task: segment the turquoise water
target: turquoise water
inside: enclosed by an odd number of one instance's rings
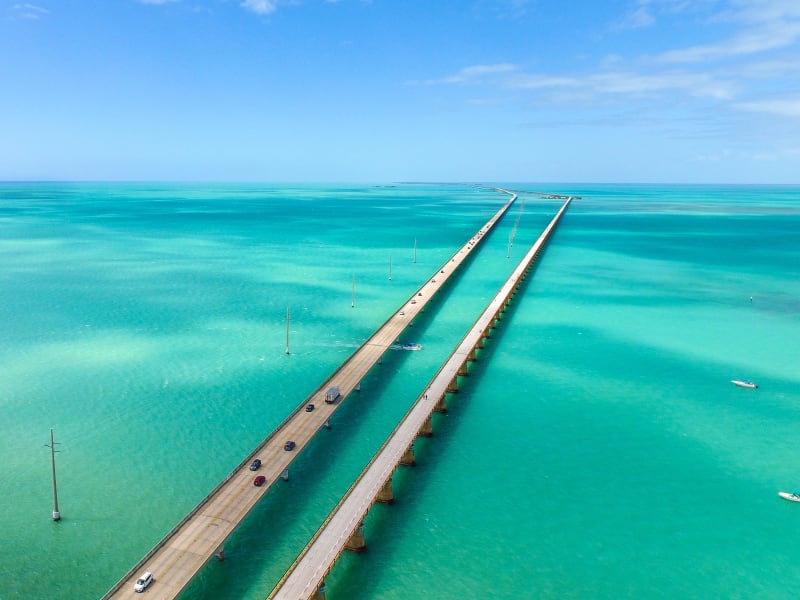
[[[367,553],[343,556],[328,579],[328,598],[750,598],[784,598],[800,581],[794,550],[800,506],[780,500],[776,491],[800,487],[800,450],[793,438],[800,421],[800,187],[646,186],[507,184],[510,189],[578,194],[550,244],[445,415],[435,415],[434,437],[416,442],[417,466],[396,475],[394,506],[376,506],[366,520]],[[0,184],[0,414],[0,531],[0,598],[97,598],[104,593],[498,209],[506,196],[472,186],[292,186],[137,184],[6,184]],[[183,596],[189,598],[263,599],[561,204],[524,193],[468,265],[407,334],[423,351],[389,353],[293,467],[290,482],[276,486],[227,543],[225,563],[211,562]],[[48,441],[51,426],[56,432],[61,523],[53,523]],[[285,308],[292,310],[292,355],[285,356]],[[761,388],[746,391],[729,384],[733,377],[753,378]]]

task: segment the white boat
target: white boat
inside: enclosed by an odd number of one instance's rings
[[[795,502],[800,502],[800,494],[793,492],[788,492],[782,491],[777,494],[781,497],[787,500]]]
[[[391,345],[390,348],[394,350],[417,351],[422,349],[422,345],[414,342],[400,343],[399,342]]]
[[[735,379],[730,382],[740,387],[752,389],[758,388],[758,385],[753,382],[749,380],[743,380]]]

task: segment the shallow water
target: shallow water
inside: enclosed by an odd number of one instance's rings
[[[435,437],[416,442],[417,466],[395,477],[395,504],[374,507],[366,522],[367,553],[343,556],[327,580],[328,598],[401,598],[478,596],[555,598],[724,597],[782,598],[799,578],[792,550],[799,506],[778,499],[777,491],[799,485],[800,454],[792,440],[800,418],[798,376],[800,325],[800,189],[789,187],[507,185],[511,189],[580,194],[458,394],[450,398],[448,414],[434,418]],[[4,422],[0,458],[3,598],[100,597],[499,208],[506,196],[470,186],[305,186],[114,184],[0,184],[0,416]],[[524,194],[459,275],[403,340],[422,343],[422,352],[390,352],[294,465],[290,481],[273,489],[226,545],[226,562],[211,561],[183,596],[187,598],[264,598],[561,204]],[[48,428],[56,432],[61,523],[53,524]],[[291,356],[285,356],[285,308],[292,310]],[[752,377],[761,387],[748,391],[729,384],[732,377]]]

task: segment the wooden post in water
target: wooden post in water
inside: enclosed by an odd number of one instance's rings
[[[285,354],[289,355],[290,353],[289,339],[290,325],[290,309],[291,308],[287,307],[286,320],[286,345]]]
[[[50,442],[49,446],[51,450],[52,481],[53,489],[54,506],[52,514],[52,518],[55,522],[61,519],[58,503],[55,458],[55,446],[53,429],[51,427],[50,432]]]

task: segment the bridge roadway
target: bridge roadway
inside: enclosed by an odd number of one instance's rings
[[[386,485],[391,486],[392,475],[411,447],[414,440],[425,428],[433,411],[444,403],[445,394],[457,387],[456,376],[466,374],[466,363],[475,359],[475,349],[483,347],[483,342],[497,321],[571,201],[568,196],[562,207],[452,353],[447,361],[432,379],[411,408],[301,553],[269,596],[267,600],[304,600],[314,597],[320,588],[324,588],[324,579],[361,526],[368,511],[381,495],[391,499],[391,489],[386,493]],[[325,598],[324,591],[318,597]]]
[[[210,558],[216,554],[221,560],[224,556],[224,542],[281,475],[288,476],[288,466],[319,430],[324,427],[343,399],[354,389],[441,287],[458,268],[518,197],[508,190],[496,189],[512,196],[507,202],[378,329],[322,384],[305,400],[205,498],[142,559],[104,595],[102,600],[140,598],[134,591],[134,584],[141,572],[152,571],[155,580],[146,593],[150,600],[175,598],[182,592]],[[342,396],[336,404],[325,404],[324,399],[326,390],[333,385],[339,386]],[[254,458],[260,458],[263,464],[257,474],[248,469]],[[260,487],[253,486],[253,478],[258,474],[266,476],[266,483]],[[294,451],[284,451],[284,443],[292,439],[296,444]],[[305,405],[312,402],[316,407],[313,412],[305,412]]]

